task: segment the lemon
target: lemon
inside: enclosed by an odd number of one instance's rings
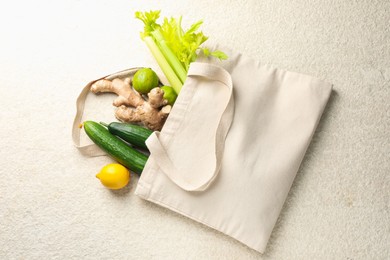
[[[136,91],[140,93],[145,94],[149,93],[153,88],[158,87],[159,81],[157,74],[151,69],[149,68],[142,68],[144,69],[139,69],[135,74],[132,81],[133,86]]]
[[[163,86],[160,88],[164,91],[164,95],[163,98],[167,100],[169,105],[173,106],[172,105],[174,104],[177,97],[177,95],[173,88],[169,86]]]
[[[101,182],[104,186],[110,189],[120,189],[126,186],[128,183],[130,179],[130,174],[127,168],[126,168],[120,164],[114,163],[107,165],[103,167],[99,173],[96,176]]]

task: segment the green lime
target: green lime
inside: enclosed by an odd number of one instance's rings
[[[173,106],[172,105],[174,104],[177,97],[177,95],[173,88],[169,86],[163,86],[160,88],[164,91],[164,95],[163,98],[167,100],[169,105]]]
[[[145,94],[149,93],[153,88],[158,87],[159,81],[159,79],[157,75],[152,69],[148,68],[145,68],[138,70],[135,74],[132,81],[133,86],[136,91],[140,93]]]

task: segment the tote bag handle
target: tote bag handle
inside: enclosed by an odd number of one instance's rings
[[[88,95],[90,92],[91,85],[97,81],[101,79],[106,79],[111,80],[117,78],[131,77],[141,68],[137,67],[118,72],[101,78],[90,82],[83,88],[76,101],[76,113],[73,124],[72,131],[72,137],[74,145],[84,156],[92,157],[108,155],[95,144],[82,145],[80,139],[82,119],[85,107],[85,103]]]
[[[180,111],[180,114],[185,114],[183,118],[188,117],[200,121],[199,118],[204,117],[203,124],[207,127],[199,127],[205,130],[199,130],[195,127],[189,131],[188,141],[195,135],[202,135],[207,136],[213,133],[214,139],[214,151],[212,159],[213,163],[208,163],[206,171],[190,170],[197,168],[198,164],[203,164],[202,160],[191,160],[191,158],[201,158],[194,153],[193,156],[189,150],[188,164],[180,169],[176,166],[181,163],[178,162],[180,156],[173,157],[169,152],[169,145],[173,142],[163,142],[161,137],[164,133],[165,127],[170,127],[168,121],[161,132],[155,132],[147,139],[146,143],[153,159],[164,173],[169,177],[169,179],[184,190],[189,191],[204,191],[211,184],[218,174],[220,169],[224,148],[225,140],[232,122],[234,113],[233,86],[232,80],[230,74],[221,67],[211,64],[205,63],[193,62],[190,67],[187,75],[190,79],[190,83],[185,82],[184,86],[175,106],[186,107],[190,111]],[[225,105],[221,114],[217,115],[213,118],[208,117],[203,113],[208,113],[214,107],[200,108],[195,111],[191,110],[191,106],[183,103],[192,103],[192,97],[186,93],[197,93],[194,89],[202,87],[207,88],[223,88],[219,91],[227,92],[218,97],[224,97],[214,101]],[[202,100],[207,92],[202,92],[203,96],[198,99],[197,106],[207,105],[204,102],[209,102],[211,98]],[[182,145],[183,149],[193,149],[203,144],[193,144],[190,146]],[[169,129],[170,132],[179,131],[175,133],[169,138],[174,139],[181,130],[180,129]],[[174,117],[175,107],[174,107],[170,116]],[[215,129],[208,128],[209,125],[216,125]],[[181,94],[189,98],[179,99]],[[173,149],[180,149],[177,144]],[[217,124],[213,121],[216,120]],[[190,122],[194,121],[190,119]]]

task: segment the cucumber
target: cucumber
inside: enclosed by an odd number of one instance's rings
[[[100,122],[103,125],[107,127],[109,132],[112,134],[117,136],[135,146],[139,148],[142,148],[147,149],[147,147],[145,143],[146,139],[154,132],[141,126],[128,123],[113,122],[107,125],[107,124]]]
[[[132,171],[140,175],[144,167],[148,158],[145,154],[139,152],[132,148],[123,141],[109,132],[105,127],[98,123],[93,121],[87,121],[83,124],[86,133],[93,142],[103,150],[109,154],[112,158]]]

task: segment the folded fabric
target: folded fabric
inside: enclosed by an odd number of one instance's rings
[[[310,76],[273,68],[235,52],[230,52],[228,60],[214,65],[208,61],[191,63],[187,79],[169,117],[160,133],[156,132],[146,141],[151,155],[140,178],[135,193],[140,197],[163,206],[224,233],[260,252],[264,252],[272,231],[331,92],[331,85]]]

